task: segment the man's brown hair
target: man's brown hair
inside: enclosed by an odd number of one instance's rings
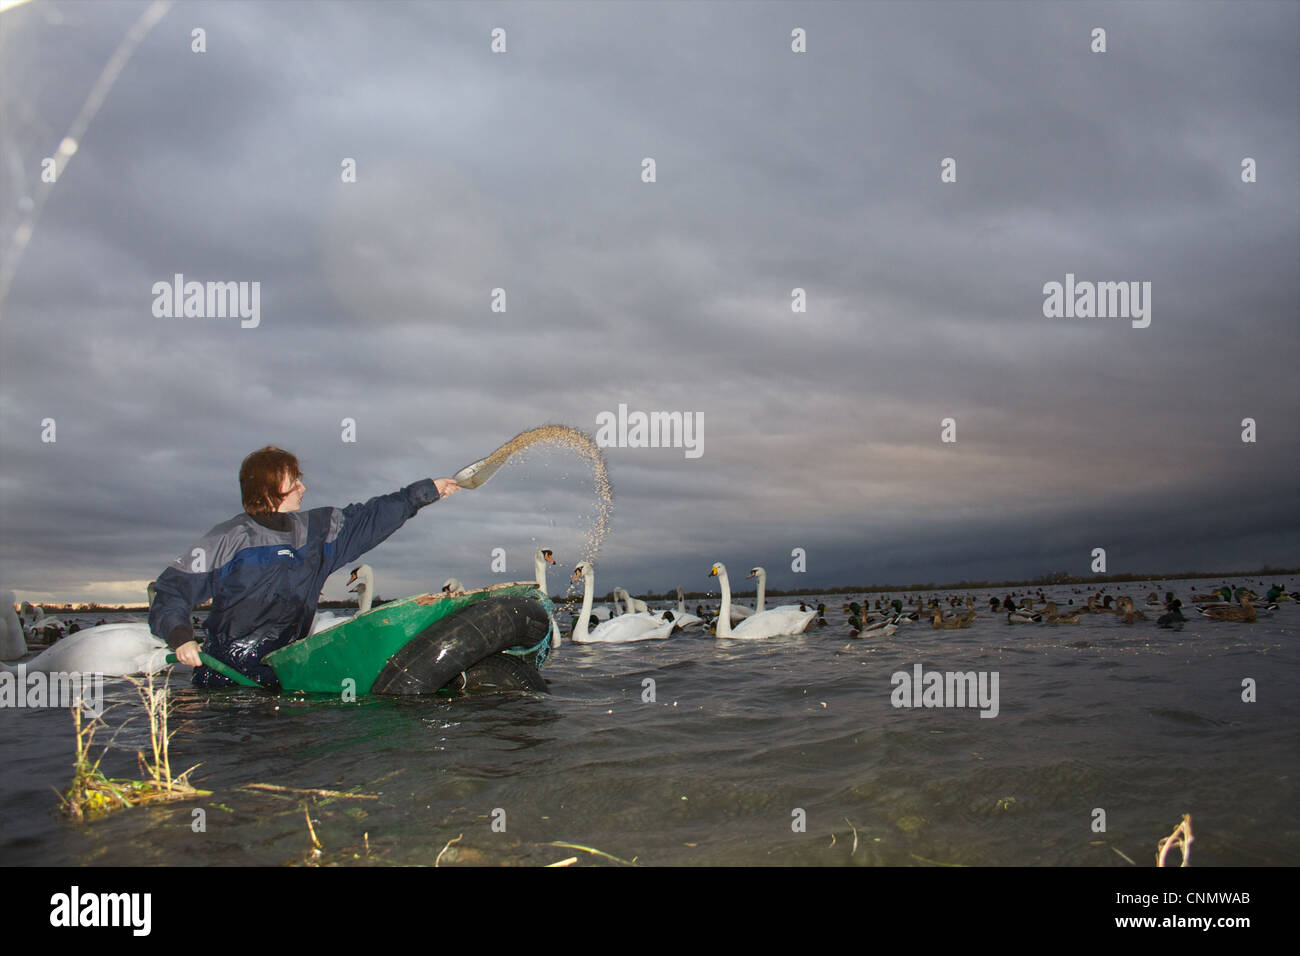
[[[245,511],[250,514],[274,514],[286,496],[280,494],[280,489],[286,474],[293,482],[301,478],[301,470],[297,458],[291,453],[275,446],[267,446],[248,455],[241,465],[239,476],[242,501]]]

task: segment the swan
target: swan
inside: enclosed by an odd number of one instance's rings
[[[677,608],[672,611],[658,611],[655,615],[664,621],[666,614],[672,613],[672,620],[676,621],[679,627],[684,630],[695,627],[703,627],[705,623],[703,618],[689,613],[685,606],[683,589],[679,585],[676,589],[678,600]]]
[[[810,611],[775,609],[753,614],[733,630],[730,623],[730,612],[731,596],[728,576],[724,564],[714,563],[709,574],[719,578],[722,595],[722,608],[719,614],[715,633],[718,638],[759,639],[776,636],[802,633],[807,630],[818,613],[815,609]]]
[[[616,587],[613,592],[615,599],[616,609],[618,606],[618,602],[621,598],[627,608],[626,614],[649,614],[651,613],[647,604],[639,599],[633,598],[626,589],[620,587]]]
[[[155,673],[167,667],[166,657],[171,652],[166,643],[152,634],[147,623],[128,622],[101,625],[85,629],[60,641],[31,660],[20,664],[29,672],[72,672],[118,676]],[[12,673],[14,669],[6,665],[0,665],[3,669]]]
[[[12,591],[1,591],[0,596],[0,660],[18,659],[27,653],[26,638],[20,621],[14,607],[14,595]]]
[[[766,570],[761,567],[755,567],[750,570],[748,577],[758,579],[756,606],[754,614],[765,612]],[[780,605],[770,610],[801,610],[803,606],[791,604],[789,605]],[[746,618],[751,615],[745,614]]]
[[[571,633],[573,643],[620,643],[643,640],[668,638],[679,625],[676,621],[662,622],[648,615],[643,616],[635,614],[621,615],[601,624],[592,631],[588,631],[593,601],[594,572],[589,562],[580,562],[575,568],[572,579],[575,583],[581,577],[584,589],[582,609]]]
[[[443,593],[453,595],[463,593],[465,590],[464,586],[459,579],[453,577],[447,579],[443,584],[441,589]]]
[[[546,580],[547,564],[553,564],[559,566],[555,561],[551,549],[538,549],[535,553],[535,573],[537,585],[543,596],[549,597]],[[551,646],[552,650],[561,646],[562,640],[558,624],[552,615],[551,638]]]
[[[363,564],[353,569],[346,585],[356,585],[347,587],[347,591],[358,593],[358,606],[357,615],[367,613],[372,607],[374,592],[374,571],[369,565]],[[339,614],[329,611],[318,611],[313,620],[309,634],[310,636],[350,620],[354,616]]]

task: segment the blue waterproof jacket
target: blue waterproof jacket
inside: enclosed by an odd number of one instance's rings
[[[149,619],[151,631],[174,648],[195,639],[190,621],[193,608],[209,598],[213,599],[201,650],[267,686],[279,685],[271,668],[261,662],[265,655],[309,634],[321,591],[328,576],[384,541],[421,508],[439,498],[433,479],[424,479],[401,490],[342,508],[321,507],[307,511],[254,516],[244,513],[214,527],[191,549],[177,558],[159,577]],[[233,682],[203,665],[195,670],[194,685],[202,687],[231,686]]]

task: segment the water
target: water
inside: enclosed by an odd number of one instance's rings
[[[804,635],[751,643],[690,636],[623,646],[564,646],[545,670],[552,694],[420,700],[306,698],[247,690],[197,692],[175,672],[172,768],[201,763],[192,780],[213,796],[76,824],[61,818],[52,789],[67,786],[73,753],[71,716],[62,710],[0,710],[0,862],[7,864],[166,864],[276,865],[308,861],[311,845],[304,814],[309,808],[325,864],[432,864],[449,841],[442,863],[544,864],[575,856],[583,863],[618,865],[588,852],[547,845],[567,841],[647,864],[1067,865],[1128,866],[1116,849],[1145,867],[1185,812],[1193,814],[1195,866],[1300,864],[1296,793],[1300,607],[1289,603],[1253,625],[1191,621],[1180,633],[1097,614],[1074,626],[1009,625],[983,608],[969,630],[941,631],[919,622],[886,639],[850,640],[841,605],[855,594],[826,600],[829,625]],[[983,720],[975,709],[894,709],[890,675],[919,661],[929,670],[998,671],[1001,713]],[[147,725],[139,719],[122,732],[104,767],[112,775],[135,775],[134,748],[144,746]],[[251,782],[362,793],[379,799],[339,799],[239,790]],[[112,728],[140,709],[130,685],[109,679],[107,697],[126,703],[107,717]],[[1241,680],[1258,682],[1258,703],[1241,702]],[[1106,812],[1106,832],[1092,832],[1094,807]],[[1117,589],[1142,601],[1157,585]],[[206,812],[206,833],[192,831],[195,807]],[[1185,602],[1198,582],[1169,583]],[[642,702],[645,678],[655,681],[656,701]],[[791,830],[797,808],[806,814],[806,833]],[[1057,587],[1058,604],[1075,595]]]

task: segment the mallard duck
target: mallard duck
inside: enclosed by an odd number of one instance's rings
[[[1115,613],[1123,619],[1123,623],[1130,625],[1138,620],[1147,620],[1148,618],[1142,611],[1136,610],[1134,603],[1131,598],[1125,597],[1121,597],[1116,604]]]
[[[935,629],[947,629],[970,628],[973,618],[961,615],[944,619],[940,610],[936,609],[930,612],[932,627]]]
[[[1248,596],[1243,595],[1241,604],[1237,606],[1217,607],[1198,607],[1198,611],[1204,616],[1213,620],[1222,621],[1254,622],[1257,617],[1257,613]]]
[[[1169,612],[1157,618],[1157,626],[1161,628],[1180,630],[1187,619],[1182,615],[1181,610],[1182,601],[1174,597],[1169,604]]]
[[[1045,622],[1051,624],[1079,624],[1081,609],[1075,610],[1068,614],[1058,614],[1057,607],[1054,602],[1048,602],[1044,608]]]

